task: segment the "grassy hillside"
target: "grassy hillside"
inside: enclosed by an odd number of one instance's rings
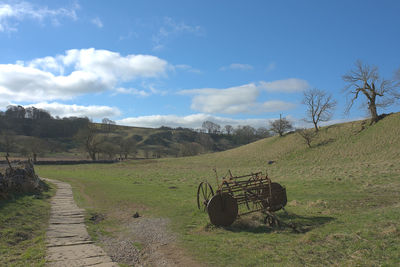
[[[190,156],[210,152],[227,150],[262,138],[266,135],[254,132],[249,136],[239,133],[229,134],[212,134],[202,133],[186,128],[171,128],[167,127],[153,128],[133,127],[105,124],[93,123],[91,127],[95,131],[96,141],[100,140],[96,148],[97,159],[114,159],[123,155],[125,151],[129,151],[128,158],[153,158]],[[0,152],[10,152],[12,159],[32,157],[35,153],[39,159],[86,159],[88,154],[84,147],[85,134],[81,133],[87,128],[88,120],[85,125],[84,119],[69,120],[65,119],[47,119],[35,121],[28,119],[11,119],[0,116]]]
[[[127,162],[111,166],[41,166],[36,169],[41,176],[67,181],[72,184],[79,204],[89,210],[106,214],[106,220],[90,227],[92,233],[112,234],[123,229],[123,223],[129,220],[135,211],[150,217],[167,217],[171,219],[171,229],[179,234],[181,246],[197,260],[216,266],[305,265],[395,265],[399,260],[400,241],[400,113],[386,117],[372,126],[362,121],[329,126],[322,129],[310,149],[302,141],[301,137],[294,133],[281,137],[267,138],[248,145],[222,152],[193,157]],[[229,170],[238,175],[267,169],[272,180],[286,186],[288,196],[287,215],[278,211],[279,216],[286,222],[296,224],[301,233],[296,233],[290,228],[269,228],[261,224],[261,217],[255,214],[239,219],[231,227],[219,228],[210,226],[207,215],[196,209],[196,192],[199,182],[206,179],[215,187],[213,168],[217,168],[219,175],[223,175]],[[268,161],[276,162],[269,165]]]

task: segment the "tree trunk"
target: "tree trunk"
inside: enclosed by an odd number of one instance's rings
[[[90,152],[92,153],[89,153],[92,160],[95,161],[96,159],[96,153],[94,152]]]
[[[319,130],[318,125],[317,127],[317,123],[314,123],[314,127],[316,132],[320,131]]]
[[[371,121],[370,125],[377,122],[379,119],[377,112],[377,110],[376,106],[375,101],[371,101],[369,104],[369,110],[371,114]]]

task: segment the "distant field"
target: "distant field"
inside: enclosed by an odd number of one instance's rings
[[[384,265],[393,266],[399,263],[400,235],[400,114],[394,114],[371,126],[362,122],[356,122],[324,127],[310,150],[297,134],[269,138],[228,151],[185,158],[133,161],[110,165],[44,166],[36,166],[37,172],[42,176],[72,183],[77,203],[88,210],[106,214],[106,220],[89,227],[94,237],[119,231],[122,222],[136,211],[147,216],[171,218],[171,231],[178,233],[181,247],[196,260],[214,266],[310,265],[359,265],[363,266]],[[267,169],[270,177],[287,188],[288,200],[287,210],[289,215],[278,212],[283,221],[294,223],[301,229],[301,233],[295,233],[289,228],[271,229],[261,224],[261,216],[253,214],[236,221],[231,227],[217,228],[210,225],[207,214],[196,210],[196,192],[199,182],[206,179],[215,187],[214,167],[222,176],[229,170],[238,175]],[[268,166],[267,161],[276,161]]]

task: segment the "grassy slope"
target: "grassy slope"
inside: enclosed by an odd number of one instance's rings
[[[0,201],[0,266],[44,266],[45,260],[45,234],[48,224],[50,209],[49,197],[54,194],[54,189],[44,193],[38,197],[33,195],[17,196],[13,200],[5,201]]]
[[[180,234],[182,243],[192,255],[201,261],[214,265],[251,266],[267,264],[280,264],[284,265],[301,264],[376,265],[383,264],[394,265],[397,261],[400,248],[400,159],[400,114],[392,114],[373,126],[356,122],[326,127],[322,129],[312,149],[308,149],[297,134],[291,134],[281,138],[275,137],[262,140],[233,150],[194,157],[131,162],[114,165],[80,166],[41,166],[37,169],[41,175],[70,182],[73,186],[80,204],[88,209],[107,214],[107,220],[92,227],[92,231],[102,230],[109,233],[118,229],[118,223],[137,210],[146,216],[163,216],[171,218],[173,230]],[[268,168],[271,179],[287,186],[289,215],[279,214],[287,222],[294,222],[305,231],[300,234],[294,233],[289,229],[271,229],[256,223],[259,218],[255,215],[239,220],[229,228],[216,228],[209,225],[207,215],[195,209],[195,195],[198,183],[206,178],[215,188],[214,166],[223,176],[229,168],[233,174],[244,174]],[[272,166],[265,163],[271,160],[276,161]]]

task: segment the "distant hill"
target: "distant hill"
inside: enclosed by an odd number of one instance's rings
[[[209,152],[222,151],[255,141],[266,136],[264,132],[260,135],[251,127],[244,127],[235,132],[229,134],[217,133],[207,133],[185,128],[171,128],[167,127],[153,128],[131,127],[105,123],[92,123],[86,118],[71,117],[67,118],[53,118],[46,111],[35,109],[28,111],[21,107],[13,107],[0,114],[0,152],[10,153],[15,157],[27,157],[87,159],[83,137],[80,133],[90,125],[94,128],[97,142],[95,150],[97,159],[112,159],[120,157],[139,158],[150,158],[171,157],[190,156]]]

